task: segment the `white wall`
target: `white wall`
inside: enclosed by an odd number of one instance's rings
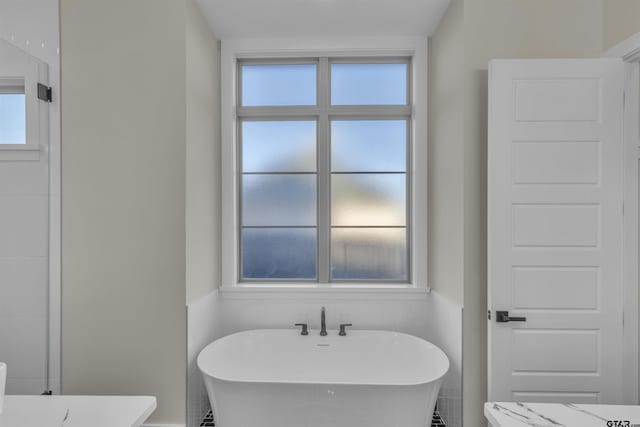
[[[60,392],[60,100],[59,25],[58,0],[3,0],[0,4],[0,37],[49,65],[49,84],[53,90],[53,101],[49,107],[49,145],[48,149],[49,161],[49,234],[48,272],[49,288],[49,364],[48,368],[49,378],[49,387],[55,392]]]
[[[192,302],[187,307],[187,320],[188,324],[187,343],[187,427],[198,427],[210,406],[202,375],[197,365],[197,357],[204,347],[215,340],[225,335],[223,328],[219,291],[215,290],[207,295],[203,296]]]

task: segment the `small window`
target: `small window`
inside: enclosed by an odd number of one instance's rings
[[[0,144],[4,145],[15,144],[26,144],[26,103],[24,85],[10,83],[6,84],[0,80]]]
[[[288,281],[325,283],[342,282],[387,282],[406,283],[410,281],[411,228],[409,186],[410,151],[409,146],[411,118],[409,72],[410,58],[336,59],[322,57],[302,60],[245,60],[238,63],[237,149],[238,153],[238,203],[239,281],[250,282]]]

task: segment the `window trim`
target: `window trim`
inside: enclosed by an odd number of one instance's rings
[[[427,280],[427,69],[427,40],[422,38],[391,37],[387,38],[367,38],[348,40],[313,40],[253,39],[223,40],[221,44],[221,115],[222,251],[222,278],[221,291],[230,293],[301,292],[307,295],[330,292],[351,293],[355,290],[383,292],[408,292],[418,295],[429,291]],[[238,197],[238,152],[237,148],[238,124],[236,113],[239,98],[236,89],[238,82],[238,61],[257,59],[266,61],[296,58],[302,61],[320,57],[359,59],[374,59],[378,57],[411,57],[409,74],[411,95],[409,99],[411,103],[407,108],[412,111],[409,122],[410,132],[407,152],[412,154],[408,168],[408,215],[411,219],[409,272],[410,282],[373,282],[367,281],[322,283],[305,281],[293,282],[289,281],[241,282],[239,278],[239,242],[237,230],[239,226]],[[350,108],[337,106],[332,108],[341,108],[343,113]],[[414,76],[424,76],[418,80]]]

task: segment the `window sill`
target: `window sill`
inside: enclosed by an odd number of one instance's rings
[[[37,144],[0,144],[0,161],[38,161],[40,158],[40,153],[42,150],[41,146]]]
[[[361,284],[357,285],[307,285],[257,284],[240,284],[242,285],[221,286],[219,291],[223,298],[228,299],[307,299],[358,300],[414,300],[425,299],[430,291],[429,288],[404,285]]]

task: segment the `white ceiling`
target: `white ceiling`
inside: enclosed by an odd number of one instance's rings
[[[219,39],[270,37],[323,37],[376,36],[428,36],[432,34],[448,7],[449,0],[197,0],[215,35]]]

